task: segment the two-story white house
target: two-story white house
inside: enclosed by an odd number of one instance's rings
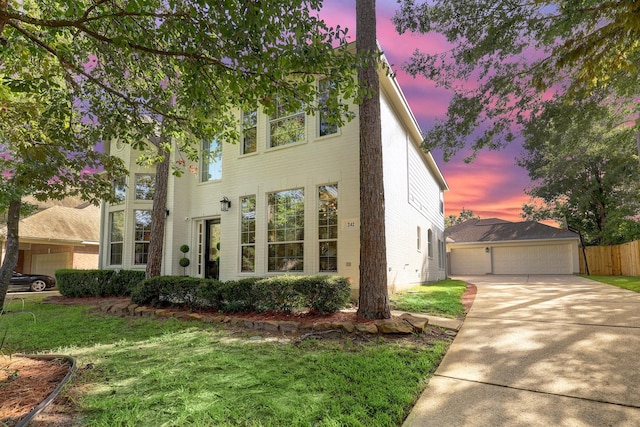
[[[162,273],[169,275],[186,275],[226,280],[284,274],[335,274],[351,278],[354,293],[358,288],[360,259],[359,243],[359,124],[357,118],[339,128],[328,123],[322,115],[308,116],[304,112],[290,113],[280,107],[275,116],[268,116],[257,110],[238,113],[238,127],[243,130],[241,140],[234,144],[205,141],[201,149],[215,154],[181,177],[170,176]],[[431,154],[420,151],[422,133],[395,78],[380,71],[388,276],[389,289],[393,292],[416,284],[446,278],[443,191],[448,190],[447,184]],[[121,203],[103,204],[102,217],[100,267],[110,269],[145,269],[149,243],[154,171],[135,164],[138,154],[125,145],[112,144],[111,153],[122,157],[129,166],[130,175],[115,181],[115,192],[121,196]],[[183,269],[178,262],[185,255],[191,265]],[[179,251],[181,244],[191,249],[185,254]],[[320,102],[323,95],[323,83],[319,82]]]

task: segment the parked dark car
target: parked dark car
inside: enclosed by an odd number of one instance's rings
[[[24,274],[13,272],[11,277],[9,290],[14,291],[30,290],[31,291],[38,292],[53,288],[56,286],[56,282],[55,278],[47,275],[29,274]]]

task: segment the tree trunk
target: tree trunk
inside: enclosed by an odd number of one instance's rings
[[[4,260],[0,268],[0,310],[4,305],[6,295],[9,287],[11,276],[17,264],[19,253],[19,240],[18,233],[21,207],[22,201],[19,199],[10,202],[8,207],[7,216],[7,246]]]
[[[375,0],[358,0],[356,4],[357,24],[357,33],[356,48],[359,55],[366,55],[368,60],[358,68],[358,80],[365,95],[359,107],[360,166],[360,281],[358,315],[364,318],[373,319],[391,318],[388,297],[385,228],[384,191],[380,108],[375,6]]]
[[[167,192],[170,163],[170,153],[164,149],[164,136],[157,145],[159,154],[163,156],[163,160],[156,165],[155,186],[155,190],[153,202],[149,249],[146,271],[147,278],[160,276],[162,271],[162,263],[165,229],[167,215]]]

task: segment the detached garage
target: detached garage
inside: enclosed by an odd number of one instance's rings
[[[494,218],[482,220],[472,220],[450,227],[446,231],[450,275],[514,274],[573,274],[579,272],[578,253],[579,238],[577,234],[532,221],[516,223]]]

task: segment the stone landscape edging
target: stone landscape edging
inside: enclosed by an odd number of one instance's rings
[[[366,323],[319,321],[314,323],[285,320],[255,320],[227,314],[209,314],[197,313],[161,308],[157,308],[131,303],[105,303],[97,305],[97,310],[114,315],[127,316],[170,318],[188,321],[192,320],[210,323],[218,323],[258,330],[287,333],[334,330],[349,333],[384,334],[402,334],[423,333],[427,327],[429,322],[427,318],[417,317],[407,314],[394,318],[374,321]]]

